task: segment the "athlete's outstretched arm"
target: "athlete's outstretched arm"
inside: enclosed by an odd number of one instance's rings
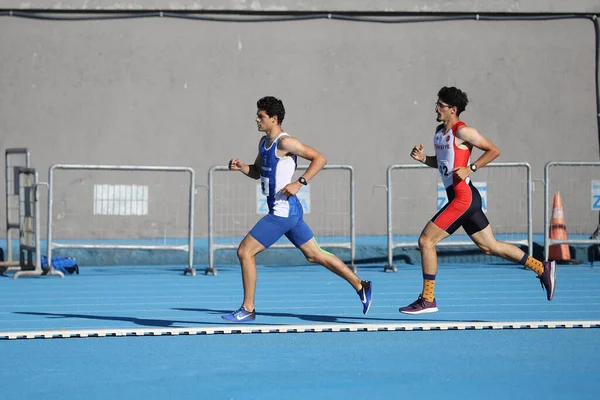
[[[260,158],[258,154],[253,165],[246,165],[239,159],[234,158],[230,160],[229,165],[229,170],[235,170],[240,171],[250,178],[255,179],[259,179],[261,171]]]
[[[483,153],[474,163],[478,169],[483,167],[491,162],[499,156],[500,152],[497,146],[478,132],[477,130],[471,127],[465,126],[458,129],[456,137],[483,151]],[[464,179],[473,172],[471,170],[468,166],[466,167],[456,167],[453,171],[460,179]]]
[[[284,136],[278,142],[278,149],[286,154],[292,154],[310,161],[310,163],[307,169],[302,175],[308,182],[326,165],[327,161],[323,155],[313,148],[300,142],[298,139],[292,137]],[[289,196],[297,193],[303,185],[300,182],[296,181],[285,186],[282,190],[283,193]]]
[[[412,150],[410,156],[414,159],[430,167],[438,169],[437,160],[436,156],[428,156],[424,154],[423,148],[423,144],[414,146]]]

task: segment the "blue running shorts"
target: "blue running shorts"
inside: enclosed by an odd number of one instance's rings
[[[286,217],[281,217],[270,214],[267,214],[256,223],[249,233],[254,238],[266,248],[270,247],[284,235],[298,248],[313,238],[314,234],[304,220],[302,215],[298,215]]]

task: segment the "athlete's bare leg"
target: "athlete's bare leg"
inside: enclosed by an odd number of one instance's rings
[[[313,238],[299,247],[299,248],[309,262],[320,264],[332,272],[341,277],[351,284],[356,291],[358,291],[362,288],[361,279],[357,276],[354,273],[343,261],[333,254],[321,249]]]
[[[436,275],[438,267],[436,246],[440,241],[449,236],[447,232],[440,228],[430,221],[429,221],[423,230],[418,240],[422,261],[422,269],[424,274],[432,275]]]
[[[476,245],[487,254],[496,256],[512,262],[519,263],[525,254],[521,249],[511,244],[499,241],[495,238],[490,225],[489,224],[486,228],[470,236]]]
[[[237,254],[240,262],[242,275],[244,294],[243,306],[246,311],[254,311],[255,307],[255,297],[257,277],[257,273],[255,257],[259,253],[266,249],[265,247],[253,237],[248,234],[240,244],[238,248]]]
[[[405,307],[402,307],[398,310],[403,313],[412,314],[417,314],[434,312],[438,311],[435,300],[435,279],[437,272],[438,266],[436,246],[440,241],[449,236],[449,233],[435,225],[433,222],[429,221],[426,225],[421,234],[418,241],[422,261],[423,281],[423,289],[420,295],[416,301]]]

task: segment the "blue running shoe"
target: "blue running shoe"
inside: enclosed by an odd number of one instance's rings
[[[240,323],[251,322],[255,320],[256,314],[255,309],[251,312],[246,311],[243,306],[236,310],[234,313],[222,315],[222,318],[231,322]]]
[[[372,297],[371,293],[372,285],[370,281],[361,281],[362,287],[359,291],[357,291],[358,294],[363,305],[363,314],[367,314],[369,310],[371,305]]]

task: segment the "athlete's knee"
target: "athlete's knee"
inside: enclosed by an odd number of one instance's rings
[[[481,244],[478,247],[487,255],[493,255],[492,249],[489,246]]]
[[[245,246],[243,242],[242,242],[238,248],[237,251],[237,256],[240,261],[248,259],[250,259],[255,256],[254,255],[247,246]]]
[[[248,256],[248,252],[240,245],[237,250],[237,256],[239,260],[242,260],[247,258]]]
[[[317,257],[313,255],[309,255],[311,256],[306,256],[306,259],[309,263],[314,264],[320,264],[320,259]]]
[[[498,255],[499,251],[498,242],[494,241],[492,242],[482,243],[478,243],[478,247],[487,255]]]
[[[304,254],[305,257],[308,262],[314,264],[322,264],[323,260],[323,253],[316,251],[305,251]]]
[[[420,249],[429,249],[434,248],[436,244],[430,237],[425,234],[422,233],[419,238],[418,240],[418,244]]]

